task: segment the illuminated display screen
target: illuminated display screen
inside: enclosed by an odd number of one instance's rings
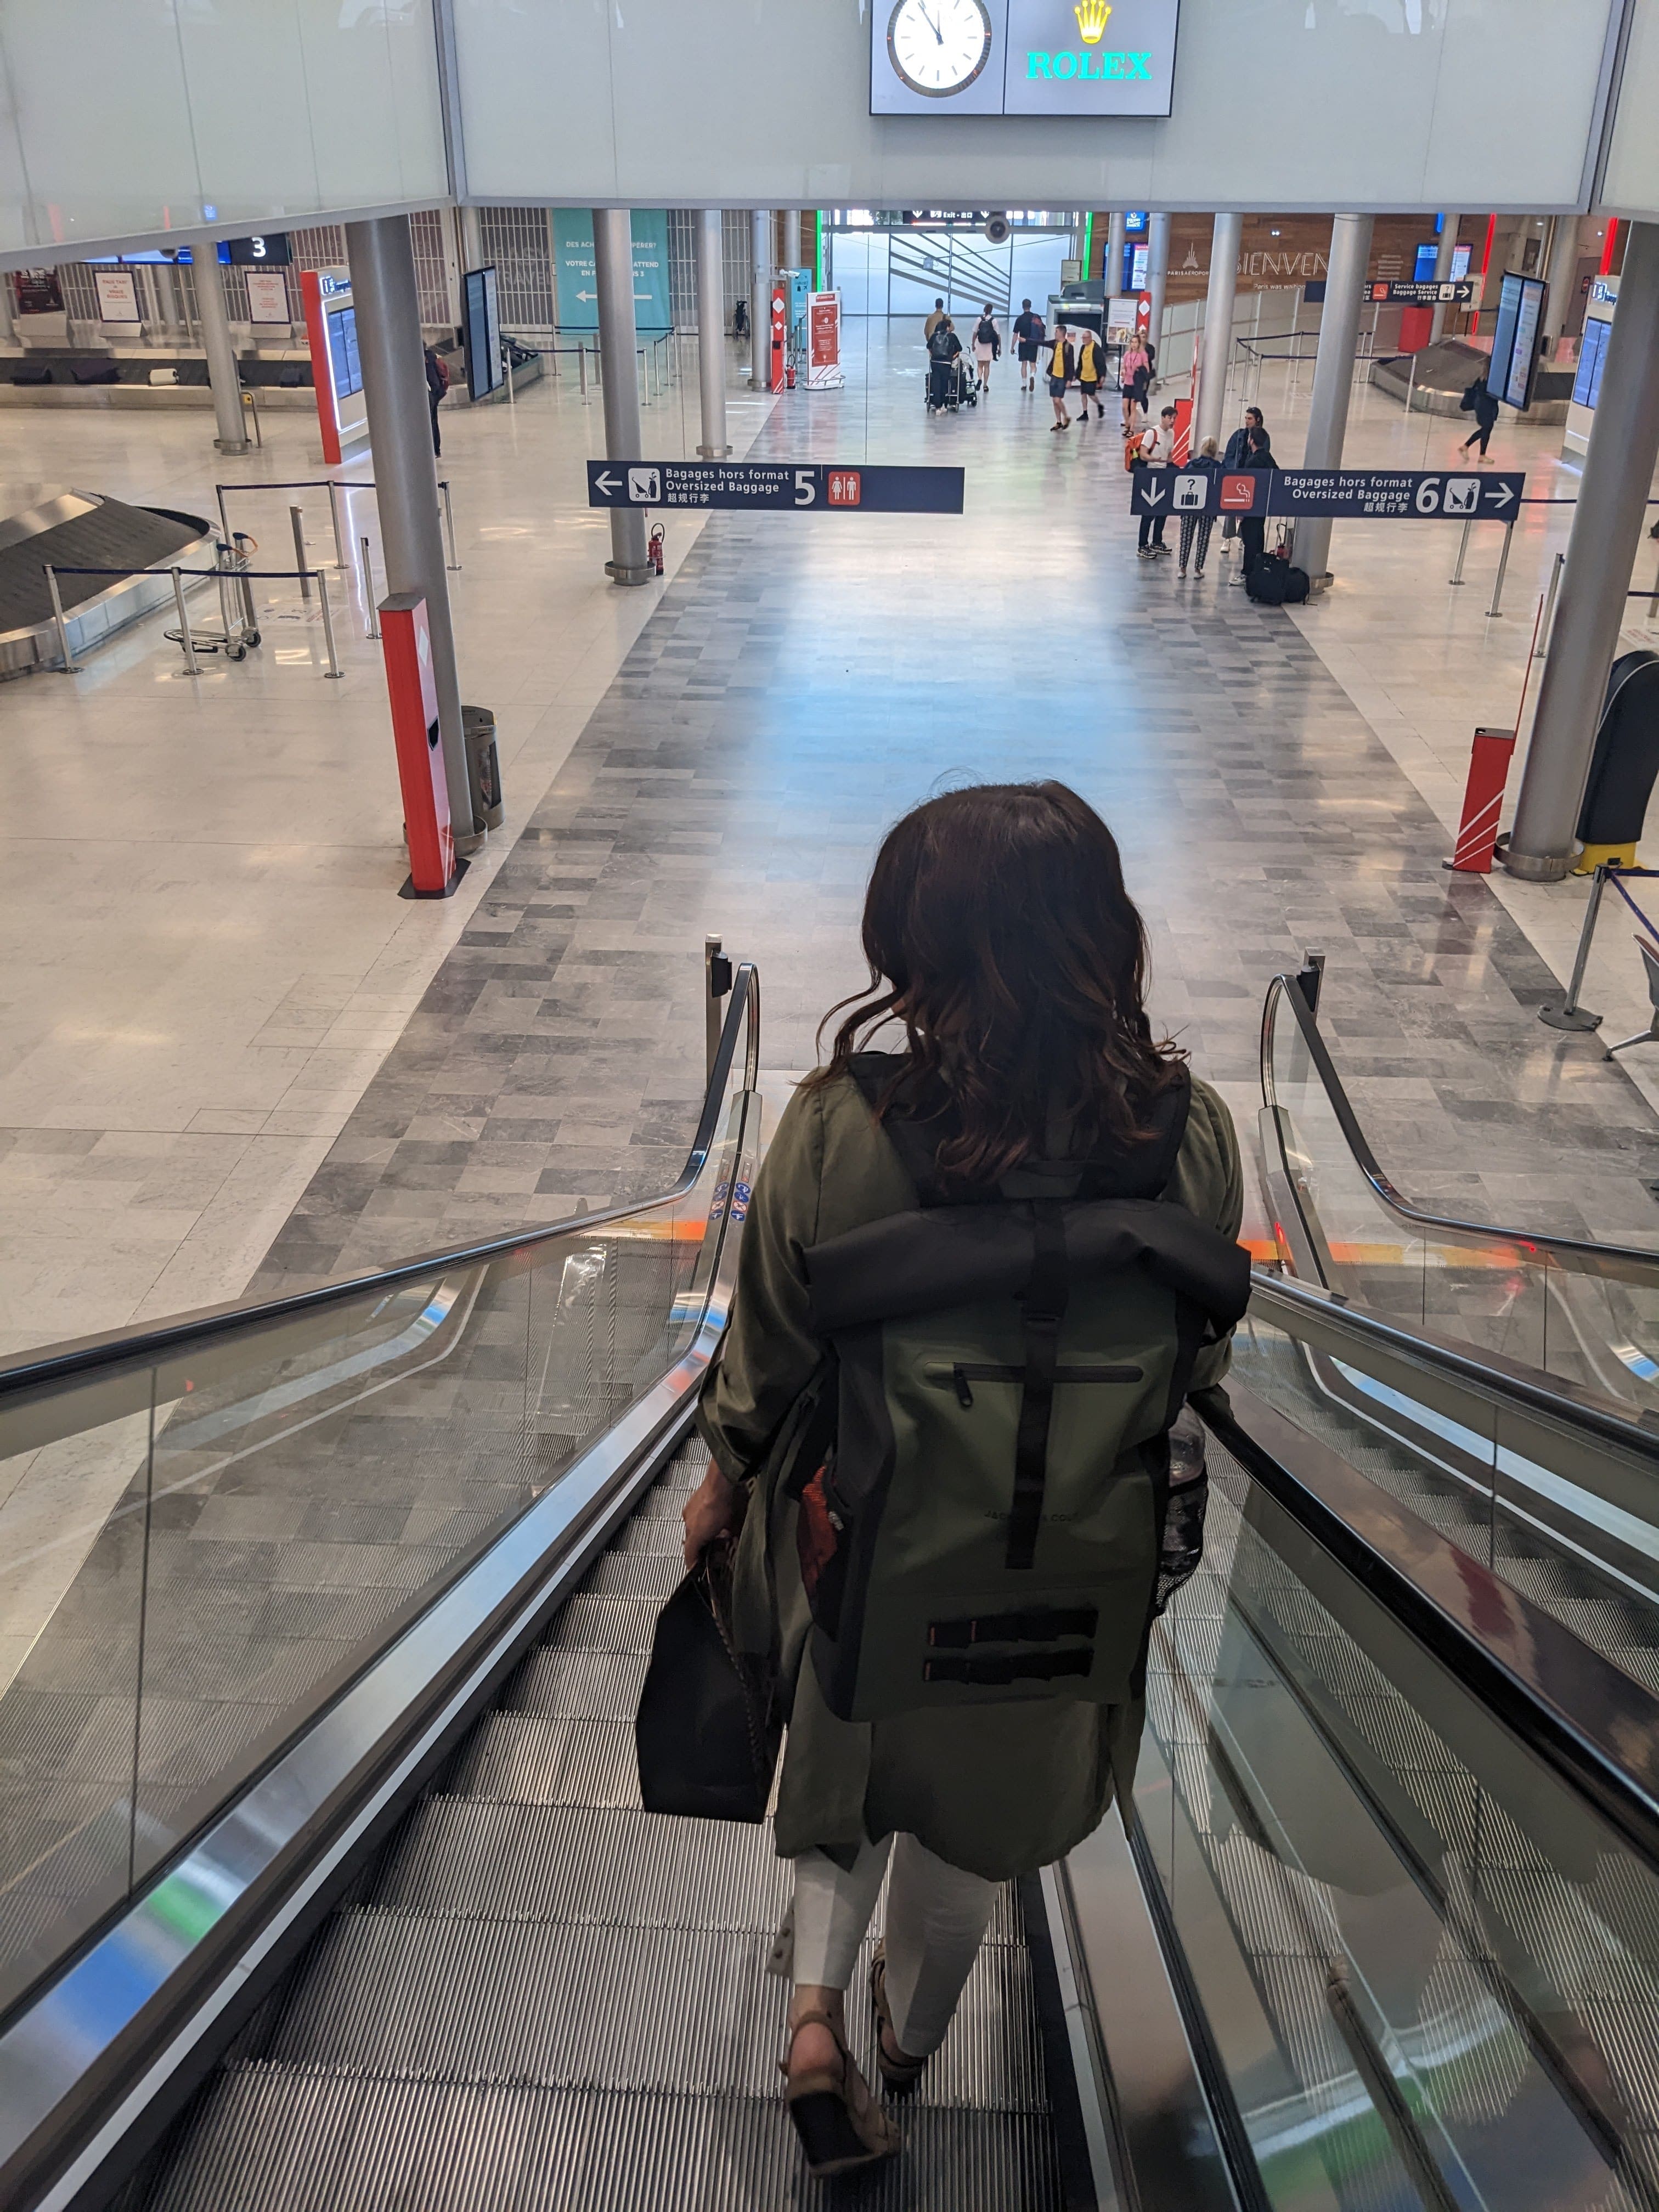
[[[1572,395],[1577,404],[1594,409],[1598,403],[1603,367],[1611,325],[1598,319],[1586,319]]]
[[[358,353],[355,307],[330,309],[327,315],[328,344],[331,373],[337,398],[343,398],[362,390],[362,375]]]

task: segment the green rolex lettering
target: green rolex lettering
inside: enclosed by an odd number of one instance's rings
[[[1152,54],[1147,52],[1128,54],[1126,58],[1130,65],[1127,74],[1133,79],[1148,82],[1152,81]]]
[[[1053,74],[1050,65],[1050,57],[1047,52],[1028,49],[1028,80],[1039,78],[1050,79]]]

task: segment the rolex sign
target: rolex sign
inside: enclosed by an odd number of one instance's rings
[[[1167,116],[1171,111],[1179,0],[872,0],[871,110],[873,114]]]

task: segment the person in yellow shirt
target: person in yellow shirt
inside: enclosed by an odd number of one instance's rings
[[[1056,433],[1070,428],[1072,421],[1066,399],[1067,387],[1076,376],[1076,355],[1066,328],[1062,325],[1056,331],[1048,355],[1047,368],[1048,385],[1056,418],[1052,427]]]
[[[1083,412],[1079,419],[1085,422],[1089,418],[1089,406],[1092,399],[1097,419],[1103,419],[1105,410],[1100,396],[1106,374],[1103,351],[1095,333],[1086,328],[1082,334],[1077,349],[1077,378],[1083,397]]]

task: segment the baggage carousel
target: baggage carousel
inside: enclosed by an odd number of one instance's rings
[[[204,517],[174,510],[131,505],[106,495],[70,487],[35,483],[0,485],[0,679],[58,664],[60,655],[46,569],[116,569],[118,576],[63,574],[58,583],[72,653],[78,657],[118,630],[171,601],[172,584],[167,574],[149,573],[155,564],[211,565],[212,524]]]

